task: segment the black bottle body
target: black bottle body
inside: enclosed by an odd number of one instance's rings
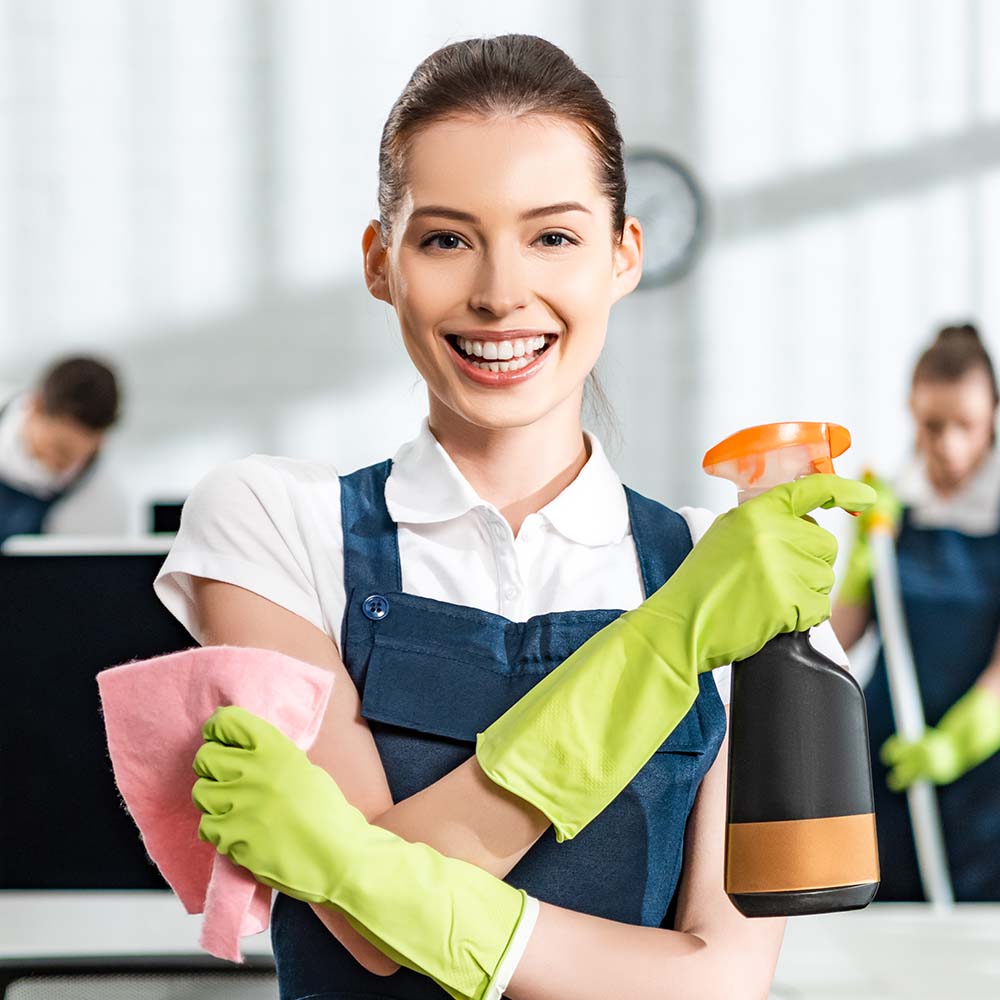
[[[786,633],[775,637],[754,656],[733,665],[730,714],[726,857],[726,891],[738,909],[747,916],[795,915],[861,908],[873,900],[878,887],[878,860],[865,703],[861,689],[850,673],[813,648],[806,633]]]

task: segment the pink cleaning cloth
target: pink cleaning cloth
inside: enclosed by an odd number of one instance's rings
[[[218,706],[239,705],[272,723],[305,751],[315,741],[333,685],[332,672],[274,651],[237,646],[206,646],[108,668],[97,675],[109,751],[118,789],[139,829],[148,854],[190,914],[205,913],[199,944],[211,955],[242,963],[239,937],[259,933],[268,927],[272,890],[197,836],[201,813],[190,797],[194,782],[193,759],[202,742],[201,727]]]

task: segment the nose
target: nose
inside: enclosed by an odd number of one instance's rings
[[[487,313],[495,317],[506,316],[525,306],[529,298],[528,286],[522,263],[516,254],[492,252],[483,257],[477,270],[470,298],[470,307],[476,311]]]
[[[948,428],[941,434],[935,450],[940,461],[949,466],[959,465],[964,457],[965,449],[965,442],[963,436],[959,430],[954,428]]]

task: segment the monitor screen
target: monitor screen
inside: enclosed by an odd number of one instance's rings
[[[175,534],[179,529],[182,510],[185,501],[180,500],[176,501],[155,501],[149,505],[149,531],[156,533],[170,532]]]
[[[73,889],[160,888],[166,885],[145,852],[136,826],[120,800],[107,750],[96,676],[104,668],[193,646],[195,641],[153,594],[152,582],[165,557],[162,551],[143,552],[0,555],[0,592],[3,596],[0,665],[4,675],[0,727],[0,889]]]

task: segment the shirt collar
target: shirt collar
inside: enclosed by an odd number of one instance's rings
[[[474,508],[485,504],[455,465],[452,459],[430,431],[428,420],[425,416],[417,437],[401,446],[393,457],[391,471],[385,486],[386,505],[393,520],[398,523],[431,523],[445,521],[459,516]]]
[[[396,523],[432,523],[450,520],[478,507],[491,508],[491,504],[479,497],[430,430],[425,417],[417,437],[401,446],[393,458],[392,469],[385,486],[385,500],[390,515]],[[629,529],[629,512],[623,487],[597,438],[590,431],[583,431],[590,446],[590,456],[573,482],[538,512],[557,531],[571,541],[596,546],[620,542]]]
[[[900,501],[910,509],[914,526],[925,528],[950,528],[969,535],[990,535],[996,533],[1000,524],[1000,453],[995,446],[967,485],[953,496],[943,498],[938,495],[930,481],[923,456],[919,456],[901,473],[896,485],[896,492]]]

